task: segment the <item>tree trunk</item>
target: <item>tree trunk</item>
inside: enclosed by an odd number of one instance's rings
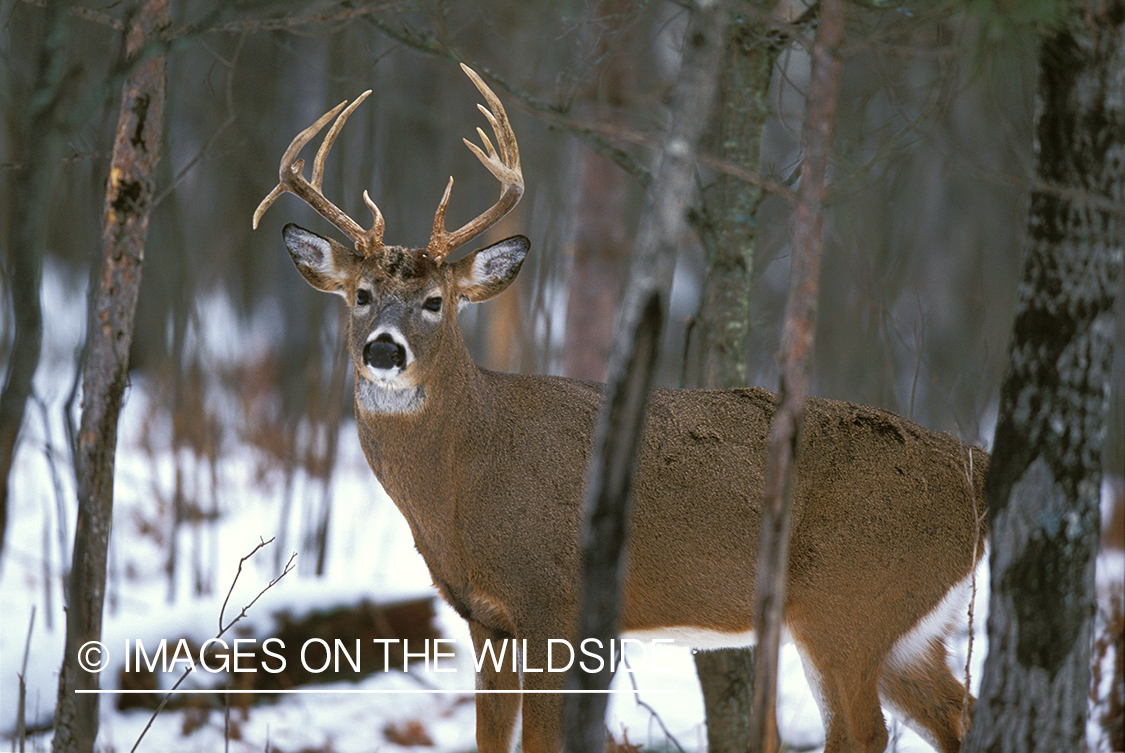
[[[710,114],[716,89],[726,11],[716,2],[694,5],[685,40],[684,51],[672,106],[671,123],[637,234],[637,253],[630,271],[630,283],[614,335],[614,347],[603,409],[597,423],[587,480],[582,546],[583,569],[578,639],[596,638],[606,647],[617,634],[621,589],[619,578],[625,548],[636,452],[643,429],[648,394],[657,362],[677,250],[686,228],[686,211],[693,198],[695,183],[695,153]],[[564,724],[567,753],[599,753],[605,748],[605,715],[607,695],[594,693],[567,697]],[[608,689],[615,669],[607,660],[601,673],[570,672],[569,681],[571,689],[602,691]]]
[[[1113,342],[1113,305],[1120,290],[1125,231],[1122,203],[1125,196],[1125,4],[1118,0],[1090,7],[1041,42],[1039,61],[1039,115],[1036,131],[1036,178],[1028,215],[1029,251],[1025,258],[986,492],[992,536],[989,648],[967,750],[1019,752],[1081,750],[1085,747],[1092,625],[1095,606],[1094,563],[1098,543],[1100,470]]]
[[[103,657],[86,649],[89,642],[100,640],[105,587],[107,552],[111,525],[117,422],[128,372],[128,361],[153,189],[153,176],[161,142],[166,88],[166,58],[161,51],[140,63],[125,81],[107,187],[103,218],[103,264],[89,331],[89,352],[84,375],[84,405],[79,433],[77,463],[79,505],[69,589],[66,642],[60,676],[53,749],[57,751],[92,751],[98,730],[98,695],[81,692],[98,689],[98,673],[87,671],[89,663]],[[156,42],[158,33],[169,25],[168,0],[146,0],[130,23],[125,50],[130,61],[153,51],[145,47]]]
[[[706,196],[699,229],[706,262],[704,290],[694,329],[701,337],[699,386],[720,389],[746,387],[750,317],[750,294],[757,229],[756,214],[766,194],[761,187],[722,172]],[[759,167],[761,133],[770,110],[768,98],[771,76],[781,48],[762,16],[733,14],[728,24],[717,103],[719,160],[755,170]],[[734,753],[750,749],[750,720],[755,648],[695,652],[694,659],[704,697],[708,753]]]
[[[603,156],[582,145],[575,169],[577,186],[573,216],[574,224],[570,246],[571,259],[564,352],[564,373],[569,377],[598,381],[605,381],[621,280],[632,253],[633,243],[627,232],[627,204],[629,196],[629,176]],[[598,0],[588,27],[599,35],[591,55],[598,62],[588,96],[592,101],[582,107],[584,119],[629,128],[627,104],[636,89],[639,52],[633,0]]]
[[[44,37],[28,108],[21,163],[14,187],[7,263],[12,321],[14,325],[13,340],[3,389],[0,393],[0,553],[3,552],[9,497],[9,479],[27,401],[32,391],[32,381],[39,363],[43,330],[40,297],[42,262],[47,235],[48,214],[62,136],[57,120],[57,113],[68,80],[75,72],[68,69],[66,47],[69,3],[60,1],[46,4],[44,12]]]
[[[786,593],[793,483],[814,337],[823,242],[823,218],[827,195],[827,171],[832,150],[837,100],[842,62],[838,51],[843,43],[848,0],[823,0],[820,7],[816,37],[812,51],[812,70],[802,137],[802,161],[793,222],[791,264],[780,352],[781,375],[777,410],[771,422],[763,487],[761,533],[754,596],[754,623],[759,642],[754,687],[750,738],[754,749],[773,753],[779,749],[776,715],[778,656]]]

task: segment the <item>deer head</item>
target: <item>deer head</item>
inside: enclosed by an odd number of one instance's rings
[[[322,191],[325,160],[348,117],[371,92],[365,92],[352,103],[342,102],[297,136],[282,156],[279,183],[254,211],[253,227],[278,196],[287,191],[300,197],[352,241],[353,248],[290,223],[283,230],[284,242],[299,271],[315,289],[342,295],[351,311],[347,346],[357,374],[357,403],[371,412],[414,412],[426,402],[426,388],[448,364],[448,356],[465,351],[455,319],[462,306],[487,300],[505,289],[518,272],[530,245],[525,237],[517,236],[471,253],[456,262],[444,263],[452,251],[498,222],[520,200],[524,187],[516,139],[503,107],[492,90],[467,65],[461,67],[483,95],[489,107],[478,106],[491,125],[497,140],[495,149],[483,130],[477,129],[484,149],[466,139],[466,145],[501,183],[501,194],[493,206],[454,232],[445,228],[445,216],[454,180],[450,178],[436,212],[430,240],[424,249],[384,245],[385,218],[365,190],[362,196],[374,219],[367,231],[325,197]],[[304,177],[304,161],[296,156],[332,119],[336,118],[315,156],[311,181]]]

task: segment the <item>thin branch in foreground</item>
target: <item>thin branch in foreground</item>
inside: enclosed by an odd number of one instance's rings
[[[820,6],[819,24],[812,54],[813,64],[802,143],[803,159],[795,206],[791,264],[780,355],[782,368],[777,407],[770,425],[762,503],[761,533],[754,598],[754,624],[759,640],[749,739],[755,750],[774,753],[780,749],[776,712],[779,647],[787,585],[791,511],[799,441],[815,328],[823,238],[824,207],[827,196],[827,172],[831,153],[841,69],[840,47],[844,37],[847,0],[824,0]]]
[[[242,571],[243,565],[260,550],[274,541],[273,537],[268,540],[260,540],[253,550],[240,559],[237,570],[222,604],[219,615],[219,632],[209,640],[218,640],[232,627],[247,615],[247,611],[269,590],[274,586],[293,569],[293,563],[298,554],[295,552],[291,554],[281,573],[272,579],[240,612],[229,624],[223,625],[223,615]],[[135,753],[145,735],[151,727],[157,717],[163,710],[175,692],[197,666],[195,657],[191,656],[192,665],[187,667],[173,686],[167,691],[142,730],[129,753]]]
[[[222,604],[219,617],[219,633],[214,637],[219,638],[231,627],[246,616],[247,610],[267,591],[271,588],[292,570],[294,561],[297,556],[296,552],[292,553],[285,565],[282,572],[273,579],[246,605],[242,609],[239,615],[226,625],[223,625],[223,617],[226,608],[238,579],[242,571],[243,564],[251,558],[258,551],[273,542],[276,538],[272,537],[268,540],[260,540],[259,544],[249,553],[240,559],[238,568]]]
[[[20,672],[18,676],[18,696],[16,722],[16,728],[13,738],[13,751],[17,743],[20,753],[24,750],[26,731],[26,681],[27,667],[36,614],[36,606],[32,605]]]

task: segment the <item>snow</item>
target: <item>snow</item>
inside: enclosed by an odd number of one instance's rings
[[[341,427],[339,464],[329,487],[333,510],[324,575],[315,576],[308,553],[298,557],[295,570],[267,589],[281,571],[293,545],[280,543],[300,541],[303,515],[296,502],[288,520],[280,521],[279,502],[285,493],[284,473],[234,431],[226,432],[213,481],[218,517],[179,526],[174,581],[166,575],[168,510],[178,463],[199,499],[207,499],[211,485],[209,464],[186,453],[178,457],[151,437],[170,437],[168,419],[152,406],[156,387],[139,378],[128,393],[119,433],[114,520],[103,640],[113,669],[121,665],[127,641],[190,638],[200,643],[219,632],[224,599],[226,623],[265,589],[239,626],[258,636],[268,635],[275,613],[302,614],[366,600],[383,603],[435,592],[405,523],[366,467],[351,423]],[[69,389],[84,307],[75,305],[72,319],[53,318],[35,388],[48,410],[31,405],[16,462],[7,545],[0,575],[0,735],[10,736],[16,724],[18,685],[26,647],[27,722],[41,731],[28,740],[30,750],[47,750],[65,627],[60,574],[69,555],[75,515],[73,472],[62,444],[61,408]],[[139,745],[141,751],[283,750],[394,751],[409,749],[389,742],[386,732],[417,721],[438,752],[474,750],[472,652],[465,623],[442,603],[437,617],[442,633],[457,642],[454,672],[394,671],[371,676],[359,684],[317,686],[250,708],[246,717],[233,709],[228,733],[222,711],[165,710],[157,717]],[[664,647],[659,667],[618,674],[613,689],[637,691],[612,696],[607,726],[618,740],[664,748],[672,737],[685,751],[705,749],[702,700],[689,650]],[[220,294],[204,303],[206,330],[194,334],[209,363],[230,363],[248,348],[268,348],[271,316],[241,322]],[[823,746],[822,722],[792,645],[782,652],[779,716],[782,738],[799,749]],[[102,696],[99,747],[104,750],[132,749],[152,715],[147,711],[116,712],[113,695]],[[982,572],[977,583],[973,675],[975,687],[983,656],[987,574]],[[45,297],[60,300],[79,284],[49,266],[45,276]],[[917,735],[890,721],[897,751],[930,751]],[[321,483],[296,471],[292,499],[319,498]],[[235,416],[231,395],[212,395],[223,416]],[[962,672],[967,637],[957,637],[955,665]],[[279,537],[246,561],[235,583],[240,560],[262,542]],[[116,670],[102,674],[103,688],[115,688]],[[160,680],[168,688],[175,679],[169,674]]]

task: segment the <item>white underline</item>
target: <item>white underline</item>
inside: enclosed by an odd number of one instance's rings
[[[476,695],[483,694],[635,694],[639,692],[633,689],[621,690],[524,690],[511,689],[485,690],[461,689],[401,689],[397,690],[383,689],[186,689],[164,690],[124,689],[75,689],[75,694],[98,694],[113,695],[146,694],[150,695],[173,694],[219,695],[228,694],[472,694]],[[675,689],[659,690],[644,690],[645,694],[657,693],[675,693]]]

